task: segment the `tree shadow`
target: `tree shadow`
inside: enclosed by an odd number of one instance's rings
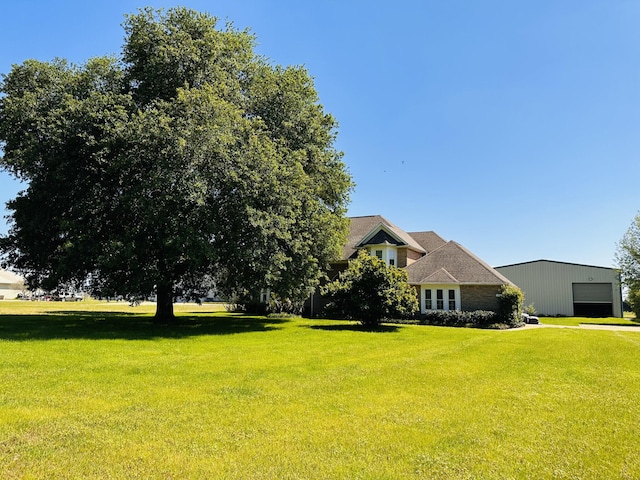
[[[191,315],[177,316],[175,322],[167,325],[155,324],[152,316],[123,312],[72,311],[66,312],[57,312],[44,315],[0,315],[0,340],[22,341],[68,339],[84,339],[97,340],[108,339],[145,340],[163,338],[182,338],[209,335],[227,335],[254,332],[264,332],[278,329],[286,320],[236,314]]]
[[[311,325],[306,328],[317,330],[332,331],[352,331],[356,332],[379,333],[391,333],[396,332],[400,329],[400,325],[391,325],[387,324],[376,326],[366,326],[355,323],[353,324],[318,325]]]

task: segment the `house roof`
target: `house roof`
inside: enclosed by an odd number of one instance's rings
[[[423,232],[410,232],[409,235],[428,253],[433,251],[447,243],[448,242],[433,231],[425,231]]]
[[[433,231],[428,231],[408,233],[379,215],[351,217],[349,235],[343,251],[342,261],[345,261],[356,256],[358,249],[366,245],[378,245],[383,244],[404,246],[424,255],[419,259],[406,267],[410,284],[451,284],[492,285],[513,284],[507,278],[456,242],[445,240]]]
[[[445,268],[441,268],[436,271],[427,277],[422,279],[421,283],[430,284],[445,284],[458,283],[457,279],[450,274]]]
[[[406,267],[410,284],[443,284],[447,283],[485,285],[492,285],[513,284],[508,279],[456,242],[449,241],[420,259]]]
[[[426,253],[426,251],[411,235],[379,215],[369,216],[351,217],[349,235],[345,246],[343,250],[342,261],[356,256],[358,247],[368,243],[375,238],[382,227],[395,240],[394,244],[406,246],[421,253]]]

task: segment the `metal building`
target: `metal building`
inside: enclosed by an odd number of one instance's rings
[[[514,283],[525,293],[525,305],[533,304],[539,315],[546,316],[564,315],[568,316],[601,317],[609,316],[622,317],[622,295],[619,274],[615,269],[610,268],[544,260],[533,261],[498,267],[494,268]]]
[[[5,270],[0,269],[0,300],[5,299],[15,299],[17,295],[23,292],[24,288],[24,279],[15,273]]]

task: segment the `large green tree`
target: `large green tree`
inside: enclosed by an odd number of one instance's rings
[[[200,295],[213,283],[224,293],[254,293],[267,288],[297,302],[316,286],[328,262],[339,254],[348,230],[345,212],[352,181],[335,146],[336,122],[321,106],[312,79],[304,68],[274,66],[254,52],[255,37],[247,31],[238,31],[229,25],[220,30],[214,17],[182,8],[163,11],[145,9],[126,17],[124,50],[119,58],[98,57],[79,67],[58,59],[50,62],[30,60],[14,67],[0,82],[0,165],[26,183],[27,188],[9,203],[11,228],[0,244],[5,260],[25,273],[31,287],[53,288],[63,283],[87,282],[94,293],[141,297],[157,293],[157,320],[172,320],[175,295]]]
[[[384,260],[368,254],[365,250],[361,250],[356,258],[350,262],[347,269],[341,273],[338,279],[322,287],[322,295],[327,295],[329,300],[327,307],[332,314],[359,320],[364,326],[371,327],[377,326],[382,319],[405,318],[411,317],[418,309],[418,301],[416,291],[408,282],[407,272],[394,266],[387,266]]]
[[[618,243],[615,258],[619,268],[622,282],[627,287],[630,301],[633,310],[636,316],[640,316],[640,283],[640,213],[638,213],[627,231]]]

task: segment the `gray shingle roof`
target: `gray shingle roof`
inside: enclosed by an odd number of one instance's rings
[[[447,243],[448,242],[433,231],[425,231],[423,232],[410,232],[409,234],[412,238],[416,240],[419,245],[428,253],[433,251]]]
[[[491,285],[513,284],[508,279],[459,244],[452,241],[448,242],[432,231],[408,233],[379,215],[351,217],[349,235],[343,251],[342,261],[347,260],[356,256],[357,249],[375,236],[382,225],[398,241],[393,244],[405,245],[416,251],[426,255],[406,267],[410,284],[458,284]],[[381,239],[387,235],[377,235]]]
[[[343,251],[342,260],[346,260],[355,256],[357,251],[356,247],[362,243],[369,234],[373,233],[374,229],[381,225],[385,227],[403,243],[409,247],[424,254],[425,250],[413,237],[403,230],[379,215],[372,216],[350,217],[350,229],[348,239]]]
[[[458,283],[457,279],[450,274],[445,268],[441,268],[425,278],[421,279],[421,283],[430,284],[445,284]]]
[[[450,241],[405,268],[409,277],[409,283],[416,284],[437,283],[480,284],[492,285],[513,284],[508,279],[456,242]]]

